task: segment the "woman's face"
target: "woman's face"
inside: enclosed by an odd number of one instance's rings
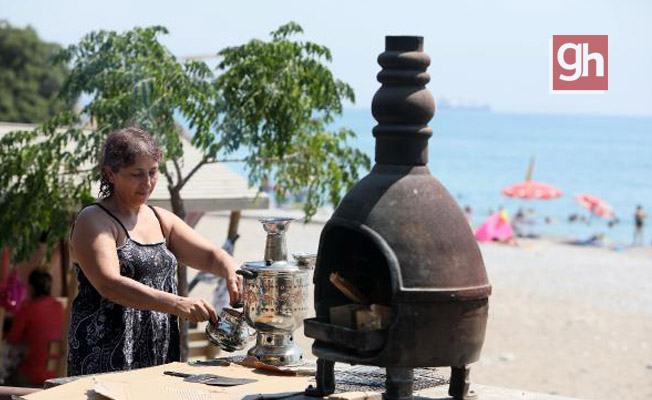
[[[147,155],[138,155],[133,165],[120,168],[117,172],[107,171],[109,180],[114,184],[114,194],[118,196],[121,200],[131,205],[140,205],[145,203],[155,187],[158,179],[158,162],[154,159]]]

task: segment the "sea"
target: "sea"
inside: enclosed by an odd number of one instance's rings
[[[649,215],[644,234],[646,245],[652,240],[652,117],[583,115],[525,114],[447,109],[438,111],[430,123],[434,133],[429,142],[429,170],[445,186],[461,207],[472,207],[471,219],[474,226],[480,224],[494,211],[504,207],[512,218],[519,209],[524,210],[528,224],[522,229],[525,234],[584,239],[600,233],[615,243],[631,244],[633,236],[635,207],[640,204]],[[372,129],[376,124],[370,109],[350,108],[333,124],[334,128],[345,126],[356,132],[357,138],[349,144],[360,149],[373,160],[375,144]],[[562,190],[562,197],[549,200],[527,200],[508,198],[502,195],[503,188],[524,181],[532,157],[534,161],[532,180],[548,183]],[[590,215],[589,211],[578,204],[574,197],[585,193],[600,197],[612,206],[617,218],[615,223]],[[241,166],[230,164],[238,173],[245,174]],[[571,215],[577,215],[574,221],[568,221]]]

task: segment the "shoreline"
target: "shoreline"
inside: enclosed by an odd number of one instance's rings
[[[539,241],[565,245],[564,246],[597,249],[603,249],[626,254],[633,253],[640,254],[644,256],[648,256],[652,259],[652,245],[635,246],[630,243],[611,241],[607,236],[605,245],[575,245],[567,243],[579,239],[571,235],[542,234],[535,237],[516,237],[516,241],[525,243],[532,241]],[[270,217],[286,217],[295,219],[295,224],[299,222],[304,224],[321,225],[325,224],[330,218],[334,210],[331,208],[324,207],[319,209],[309,222],[305,222],[303,210],[296,208],[273,208],[257,210],[243,210],[241,214],[241,219],[257,220]],[[205,214],[205,216],[229,217],[230,211],[219,211]],[[472,228],[476,229],[477,225]]]

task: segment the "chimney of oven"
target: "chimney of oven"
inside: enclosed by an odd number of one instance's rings
[[[425,71],[430,64],[430,57],[423,52],[423,36],[387,36],[385,40],[386,50],[378,56],[378,63],[384,68],[377,74],[377,79],[382,85],[375,95],[372,102],[372,113],[378,124],[373,130],[376,141],[375,162],[382,164],[415,165],[426,165],[428,161],[428,140],[432,134],[432,129],[427,125],[435,113],[435,104],[432,94],[425,86],[430,80],[430,75]]]

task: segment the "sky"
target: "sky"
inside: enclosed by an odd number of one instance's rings
[[[652,1],[557,1],[373,1],[360,0],[298,1],[222,1],[114,0],[110,1],[48,0],[0,0],[0,17],[17,26],[31,25],[43,39],[65,45],[74,43],[91,30],[104,29],[122,31],[136,26],[165,25],[171,33],[161,40],[177,57],[212,54],[227,46],[239,45],[253,38],[266,39],[272,30],[289,21],[299,22],[305,32],[302,38],[325,45],[332,50],[333,60],[330,66],[336,77],[350,84],[357,93],[355,107],[368,108],[379,85],[375,77],[380,68],[375,59],[384,49],[384,36],[389,35],[418,35],[424,37],[424,50],[431,58],[429,88],[437,99],[445,99],[456,105],[490,105],[493,111],[523,113],[559,113],[613,115],[652,115]],[[609,89],[603,94],[549,94],[549,42],[553,35],[609,35]]]

